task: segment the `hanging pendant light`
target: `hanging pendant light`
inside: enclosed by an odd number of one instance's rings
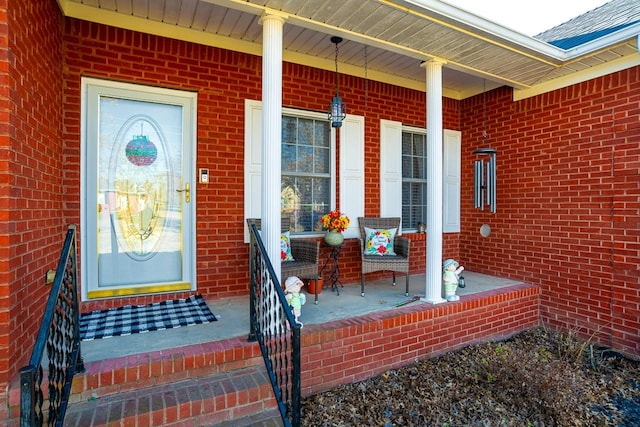
[[[341,37],[333,36],[330,41],[335,44],[335,94],[328,108],[328,118],[331,123],[331,127],[338,128],[342,127],[342,122],[346,116],[346,105],[342,103],[342,99],[339,95],[338,63],[338,44],[344,40]]]

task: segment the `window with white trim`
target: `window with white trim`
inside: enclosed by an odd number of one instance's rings
[[[331,148],[331,130],[326,118],[317,119],[286,114],[282,118],[282,135],[281,158],[282,171],[281,182],[281,218],[290,218],[293,232],[312,232],[315,226],[322,215],[328,211],[331,204],[331,160],[333,156]]]
[[[381,152],[380,171],[380,211],[382,217],[402,217],[402,231],[416,231],[418,221],[427,222],[429,208],[426,204],[426,190],[428,186],[426,179],[426,131],[421,128],[405,126],[400,122],[382,119],[380,123],[380,147]],[[443,133],[443,232],[460,232],[461,143],[461,132],[445,129]]]
[[[426,194],[427,188],[427,158],[426,135],[424,131],[419,132],[414,130],[403,130],[402,135],[402,224],[405,229],[417,229],[419,222],[426,222],[427,214],[427,198]]]
[[[339,153],[336,152],[336,131],[331,129],[324,113],[288,108],[283,108],[281,165],[282,213],[290,216],[297,234],[314,234],[316,222],[321,215],[336,207],[336,158],[340,156],[340,210],[352,220],[350,226],[343,234],[350,239],[359,235],[357,217],[364,215],[364,117],[350,114],[344,121],[340,131],[341,141]],[[261,185],[263,168],[262,161],[262,102],[253,100],[245,100],[245,163],[244,196],[245,218],[260,218],[262,193]],[[248,228],[245,226],[245,242],[249,241]]]

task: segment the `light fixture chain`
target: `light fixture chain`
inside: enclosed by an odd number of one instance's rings
[[[338,50],[339,52],[338,43],[337,41],[335,44],[335,71],[336,69],[335,78],[336,96],[340,95],[339,94],[339,87],[338,68]]]
[[[483,79],[483,141],[486,142],[488,138],[486,127],[486,80]]]
[[[365,68],[364,66],[365,88],[365,104],[364,102],[365,116],[368,106],[368,47],[369,46],[365,45],[364,50]]]

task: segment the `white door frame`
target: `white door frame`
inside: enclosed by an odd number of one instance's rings
[[[196,271],[195,206],[196,196],[195,173],[197,136],[196,132],[197,93],[82,77],[81,90],[81,150],[80,180],[81,204],[80,209],[81,235],[81,295],[83,301],[104,298],[174,291],[196,290]],[[90,166],[89,157],[96,155],[95,142],[99,131],[98,126],[97,102],[101,96],[114,97],[124,99],[168,104],[182,107],[182,182],[177,184],[176,189],[182,189],[190,185],[190,201],[186,203],[186,197],[182,196],[181,249],[181,279],[160,283],[150,283],[120,286],[102,290],[98,289],[97,234],[96,206],[95,202],[97,172],[94,166]],[[90,190],[94,195],[90,197]]]

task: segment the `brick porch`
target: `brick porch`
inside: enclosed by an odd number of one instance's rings
[[[86,372],[74,378],[72,402],[67,412],[66,425],[89,426],[141,426],[176,425],[209,426],[227,422],[237,425],[277,422],[277,412],[257,343],[248,343],[245,335],[223,340],[86,363]],[[418,304],[320,324],[306,325],[302,331],[302,389],[305,396],[331,389],[341,384],[359,381],[377,374],[480,341],[505,338],[539,324],[539,306],[540,288],[531,285],[520,284],[463,296],[460,301],[438,305]],[[19,409],[19,386],[13,383],[10,392],[11,425],[18,425]]]

